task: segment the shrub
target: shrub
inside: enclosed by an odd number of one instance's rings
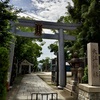
[[[7,76],[9,65],[9,61],[8,50],[4,47],[0,47],[0,100],[6,100],[6,88],[7,80]]]
[[[86,66],[84,70],[84,76],[82,78],[82,82],[84,83],[88,83],[88,67]]]

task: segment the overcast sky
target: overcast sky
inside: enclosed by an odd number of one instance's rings
[[[50,21],[54,21],[56,22],[60,17],[61,16],[65,15],[65,14],[67,11],[66,7],[68,4],[68,2],[71,2],[72,5],[72,3],[71,0],[10,0],[10,4],[17,8],[21,8],[25,11],[22,15],[21,13],[22,16],[27,16],[27,15],[38,20]],[[48,49],[48,45],[49,45],[55,41],[52,40],[43,40],[47,42],[46,43],[43,47],[43,51],[42,49],[43,54],[39,59],[39,60],[44,59],[45,59],[45,57],[55,58],[53,57],[55,57],[52,52],[51,54],[50,51]]]

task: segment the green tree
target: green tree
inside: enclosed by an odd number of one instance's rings
[[[36,41],[32,40],[34,39],[22,37],[17,37],[15,48],[15,53],[14,57],[18,60],[16,61],[20,61],[19,62],[25,59],[27,59],[29,62],[34,63],[35,70],[38,64],[37,59],[37,58],[40,57],[41,53],[42,54],[41,50],[42,52],[42,47],[37,44]]]
[[[53,42],[55,43],[49,45],[48,48],[49,50],[50,48],[50,52],[54,52],[55,55],[57,55],[58,49],[58,41]]]
[[[17,17],[16,14],[18,13],[17,11],[13,11],[13,7],[9,5],[8,6],[9,0],[1,0],[0,3],[0,100],[6,100],[6,90],[7,76],[9,65],[9,51],[10,47],[11,39],[14,37],[10,31],[11,30],[11,26],[10,21],[15,21]]]
[[[7,81],[7,72],[9,67],[9,63],[8,59],[10,59],[8,57],[9,53],[7,49],[4,47],[0,47],[0,100],[6,100],[6,91],[7,91],[6,87],[7,83],[6,85]]]
[[[42,70],[45,71],[50,71],[51,63],[50,64],[50,59],[51,58],[47,57],[46,58],[39,61],[40,64],[41,62],[42,66]]]
[[[74,42],[70,41],[65,41],[64,44],[64,49],[65,61],[67,61],[71,59],[72,55],[72,48],[71,48]],[[58,41],[54,42],[54,43],[49,45],[48,48],[49,50],[50,48],[50,52],[53,52],[57,57],[58,53]]]
[[[67,8],[68,8],[69,15],[70,15],[73,21],[74,22],[81,23],[81,27],[75,32],[77,35],[77,40],[74,45],[74,49],[78,48],[76,49],[80,50],[81,55],[85,54],[83,53],[86,52],[87,48],[87,43],[92,42],[97,42],[99,45],[100,47],[100,40],[99,42],[100,33],[99,35],[100,29],[100,24],[99,26],[100,20],[100,0],[80,0],[82,1],[78,0],[72,0],[74,4],[74,6],[69,5]]]
[[[82,82],[84,83],[88,83],[88,66],[86,66],[84,70],[84,76],[82,78]]]

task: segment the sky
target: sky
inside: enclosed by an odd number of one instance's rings
[[[62,16],[66,15],[67,10],[66,7],[68,4],[69,1],[72,5],[72,1],[70,0],[10,0],[10,5],[12,5],[16,8],[18,8],[16,9],[22,8],[24,12],[18,15],[23,16],[28,16],[37,20],[50,21],[55,22]],[[38,60],[45,59],[47,57],[49,57],[51,59],[55,57],[53,53],[51,53],[49,49],[48,48],[48,47],[50,44],[55,42],[55,40],[43,39],[46,43],[43,47],[42,50],[43,53],[39,59],[38,57]],[[46,32],[53,33],[49,30],[46,30]]]

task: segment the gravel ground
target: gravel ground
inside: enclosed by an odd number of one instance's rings
[[[65,90],[61,90],[56,87],[51,81],[51,73],[49,72],[50,73],[44,72],[40,73],[37,73],[38,76],[42,79],[49,85],[58,93],[62,95],[60,96],[62,96],[66,99],[64,100],[74,100],[70,93],[69,92]],[[12,89],[7,92],[7,100],[16,100],[14,99],[18,91],[21,84],[21,81],[23,78],[22,74],[21,76],[18,76],[15,81],[13,86]]]

